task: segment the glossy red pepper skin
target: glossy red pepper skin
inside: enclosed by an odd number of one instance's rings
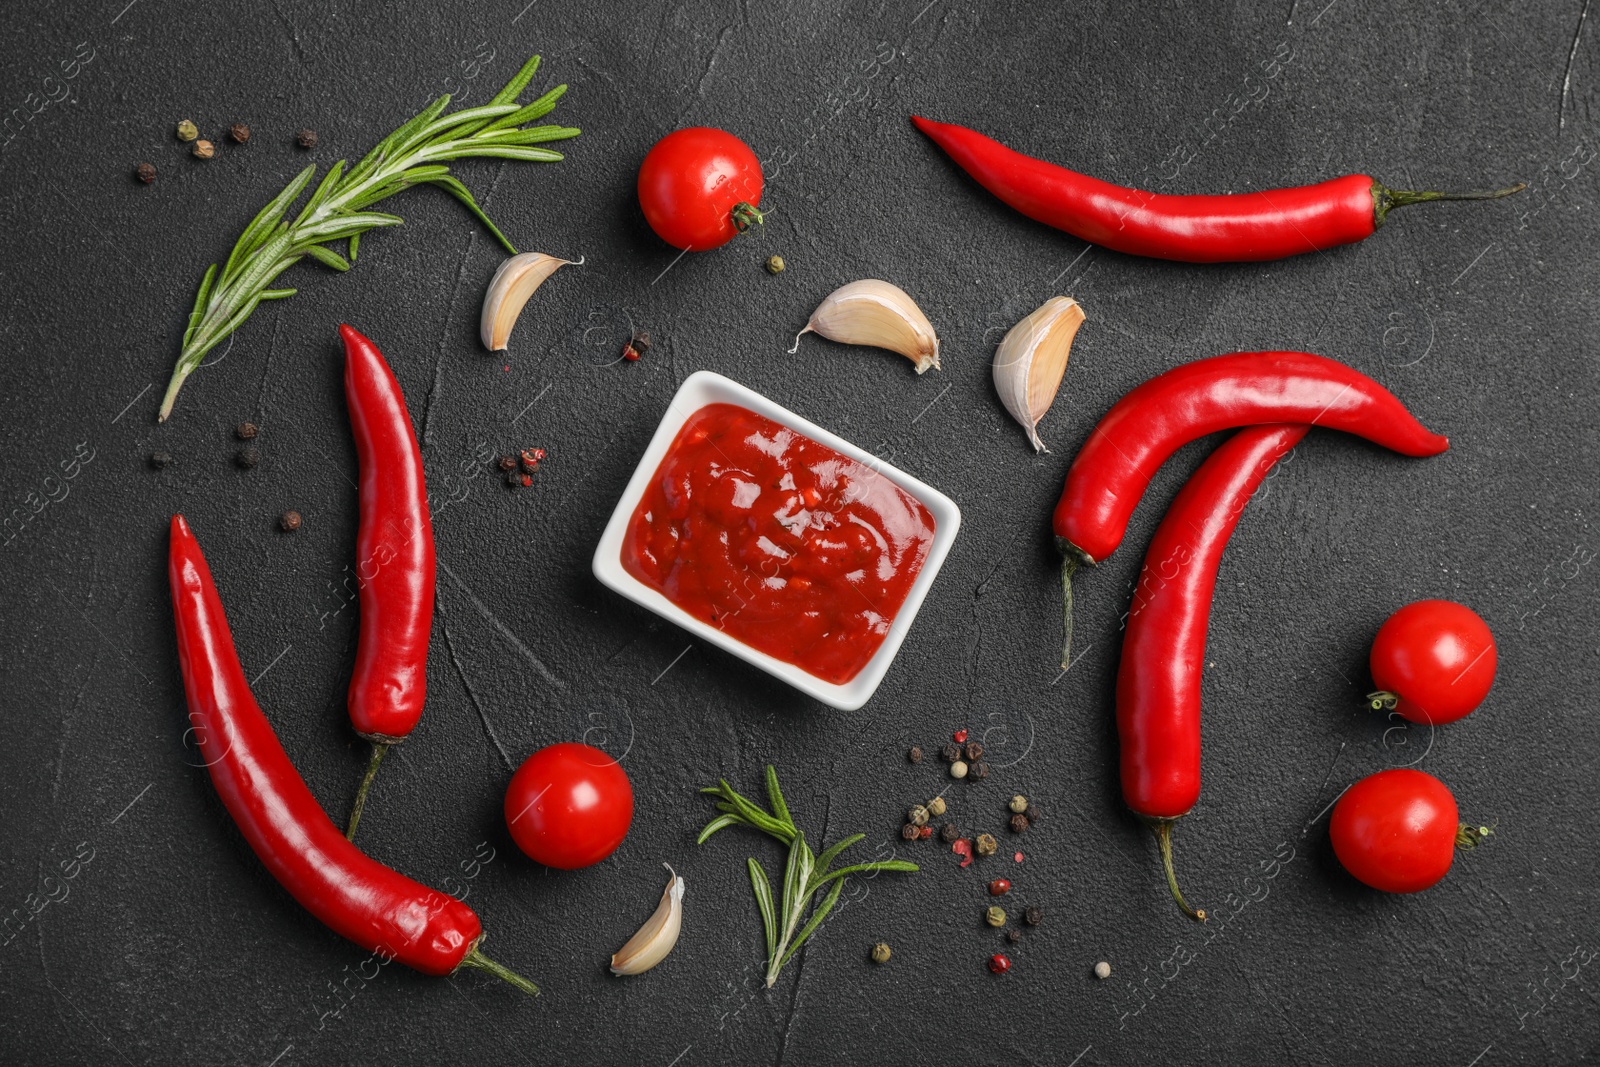
[[[1302,425],[1261,425],[1239,431],[1206,459],[1177,495],[1150,542],[1127,619],[1116,690],[1116,709],[1124,800],[1136,813],[1153,818],[1177,818],[1195,805],[1200,792],[1201,686],[1211,605],[1220,558],[1247,502],[1276,462],[1298,444],[1310,428]]]
[[[1279,351],[1235,353],[1183,364],[1136,387],[1115,404],[1095,427],[1070,467],[1051,525],[1065,554],[1092,563],[1103,561],[1119,546],[1132,513],[1156,470],[1179,448],[1207,434],[1244,426],[1275,422],[1303,423],[1352,433],[1407,456],[1430,456],[1447,450],[1449,440],[1426,429],[1380,383],[1341,363],[1308,353]]]
[[[1128,254],[1197,263],[1273,260],[1361,241],[1374,233],[1392,208],[1422,201],[1448,199],[1492,199],[1518,191],[1524,186],[1484,193],[1443,193],[1390,190],[1367,175],[1353,174],[1310,185],[1225,195],[1165,195],[1115,185],[1018,152],[971,129],[912,116],[913,123],[983,187],[1022,214],[1097,245]]]
[[[322,810],[285,752],[246,682],[212,577],[196,539],[182,515],[174,515],[171,526],[169,572],[181,670],[193,730],[218,795],[257,856],[285,889],[325,925],[350,941],[429,975],[447,975],[461,966],[482,936],[481,924],[472,909],[373,860],[348,841]]]
[[[402,741],[418,724],[426,697],[426,668],[435,597],[436,561],[422,457],[400,387],[378,347],[348,324],[339,326],[346,354],[345,392],[360,468],[360,515],[357,543],[360,619],[356,662],[348,693],[348,711],[355,730],[365,738],[381,744]]]

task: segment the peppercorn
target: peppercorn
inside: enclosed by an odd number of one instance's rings
[[[945,814],[947,807],[946,801],[941,797],[936,796],[925,805],[930,816],[937,817]]]
[[[909,750],[907,755],[908,761],[914,764],[920,763],[923,757],[922,749],[918,746],[913,745]]]
[[[1025,810],[1024,813],[1030,824],[1037,822],[1039,818],[1039,813],[1036,807],[1030,803]]]
[[[193,155],[198,158],[204,160],[208,160],[214,157],[216,151],[215,146],[210,140],[200,139],[195,141],[191,150]]]
[[[874,945],[871,950],[870,957],[875,964],[883,964],[888,962],[892,955],[890,947],[887,943],[881,942]]]
[[[921,805],[915,805],[909,809],[907,817],[909,823],[920,828],[928,823],[930,814],[927,808]]]
[[[306,129],[302,129],[297,136],[297,142],[299,146],[304,149],[311,149],[316,147],[318,140],[318,135],[314,130]]]
[[[981,781],[986,779],[990,773],[986,762],[979,760],[971,763],[969,769],[969,778],[973,781]]]
[[[1027,925],[1034,926],[1038,926],[1042,921],[1042,909],[1037,906],[1031,906],[1026,908],[1023,914],[1024,921]]]
[[[902,838],[907,841],[917,840],[920,835],[919,827],[907,822],[902,828],[901,833]]]
[[[236,436],[241,440],[250,440],[255,438],[259,432],[257,425],[251,422],[246,421],[238,424],[236,428]]]
[[[764,266],[768,273],[775,275],[781,273],[785,268],[785,263],[781,256],[774,254],[766,260]]]
[[[1019,943],[1022,939],[1022,934],[1020,928],[1012,927],[1006,931],[1006,938],[1009,943],[1014,944]]]
[[[518,462],[516,458],[510,455],[503,455],[498,459],[497,464],[499,469],[504,472],[514,471],[518,467]]]
[[[164,469],[173,462],[173,458],[170,453],[163,451],[155,451],[149,457],[149,462],[151,467],[158,470]]]
[[[1027,830],[1030,824],[1026,815],[1021,814],[1011,815],[1009,822],[1009,829],[1014,833],[1021,833]]]
[[[991,896],[1002,896],[1009,892],[1011,888],[1011,884],[1008,879],[1000,878],[991,881],[988,886],[988,891]]]
[[[988,856],[996,853],[998,846],[997,842],[993,835],[984,832],[975,839],[975,850],[979,856]]]
[[[918,839],[921,840],[926,840],[932,837],[933,833],[933,827],[925,825],[919,828]]]
[[[522,475],[514,469],[505,474],[504,479],[507,486],[511,488],[518,488],[522,487]]]
[[[996,904],[987,908],[985,912],[985,922],[989,925],[996,928],[1005,926],[1007,918],[1005,910]]]
[[[1009,803],[1009,810],[1014,813],[1022,813],[1027,809],[1028,803],[1027,799],[1021,795],[1015,795]]]
[[[1094,965],[1093,972],[1095,977],[1102,980],[1107,979],[1111,976],[1111,967],[1108,962],[1102,961]]]
[[[157,176],[157,170],[155,166],[148,162],[142,162],[137,165],[135,169],[135,174],[138,180],[146,184],[153,183]]]
[[[948,844],[958,839],[961,835],[959,828],[954,823],[946,823],[941,827],[940,834],[941,840]]]
[[[235,464],[242,469],[252,469],[259,463],[259,452],[254,448],[242,448],[235,454]]]
[[[962,751],[960,747],[952,743],[946,743],[941,750],[941,756],[946,762],[953,763],[961,759],[962,755]]]
[[[243,123],[235,123],[230,126],[229,133],[230,139],[239,144],[244,144],[249,141],[251,134],[249,126]]]
[[[999,975],[1004,974],[1011,968],[1011,962],[1008,957],[1002,954],[994,954],[988,962],[988,966],[992,973]]]
[[[969,774],[969,766],[961,760],[957,760],[951,764],[950,771],[952,777],[959,779],[964,778]]]
[[[280,517],[280,526],[283,531],[288,532],[292,532],[298,529],[302,523],[302,516],[296,510],[288,510]]]
[[[981,742],[977,741],[969,741],[965,747],[965,754],[968,761],[975,761],[979,759],[983,756],[985,749]]]
[[[622,353],[623,358],[629,361],[638,361],[649,348],[651,343],[649,334],[644,331],[636,331],[630,340],[624,346]]]
[[[531,474],[537,472],[541,461],[545,458],[545,450],[537,447],[532,449],[525,449],[520,452],[520,465],[525,472]]]
[[[186,118],[177,124],[175,132],[177,139],[183,142],[192,142],[200,135],[196,123]]]

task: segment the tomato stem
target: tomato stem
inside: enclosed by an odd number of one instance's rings
[[[1527,183],[1518,183],[1510,187],[1497,190],[1454,192],[1399,190],[1391,189],[1375,181],[1372,188],[1374,204],[1374,228],[1380,227],[1384,222],[1389,211],[1395,208],[1423,202],[1445,200],[1484,200],[1502,198],[1524,190]]]
[[[1386,691],[1375,691],[1368,694],[1366,698],[1372,711],[1392,711],[1396,709],[1400,699],[1398,694]]]
[[[487,972],[505,981],[531,996],[539,996],[539,989],[535,984],[482,954],[479,948],[476,944],[461,962],[460,966],[473,968]]]
[[[1489,826],[1471,826],[1464,823],[1460,823],[1455,838],[1455,847],[1467,851],[1474,849],[1494,832]]]
[[[387,743],[374,742],[372,755],[358,790],[349,820],[346,833],[347,840],[353,841],[362,815],[369,791],[379,766],[391,745]]]
[[[1191,907],[1184,898],[1178,884],[1173,863],[1171,835],[1175,820],[1170,818],[1156,818],[1148,820],[1157,839],[1165,874],[1171,894],[1179,907],[1187,916],[1199,922],[1206,922],[1207,915],[1204,910]]]
[[[764,216],[755,206],[748,202],[742,201],[734,206],[731,211],[731,219],[736,232],[743,233],[753,224],[764,224]]]

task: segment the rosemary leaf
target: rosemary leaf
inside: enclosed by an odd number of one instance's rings
[[[370,230],[402,224],[399,216],[365,209],[416,184],[436,184],[455,197],[513,254],[516,250],[444,163],[465,158],[491,158],[538,162],[559,162],[563,154],[534,145],[578,136],[580,130],[561,126],[521,127],[549,113],[567,89],[561,84],[526,106],[517,102],[539,67],[539,56],[531,57],[489,103],[446,114],[451,98],[444,94],[381,140],[350,169],[342,159],[327,171],[297,215],[289,213],[316,173],[315,165],[303,169],[246,225],[220,269],[213,263],[202,278],[158,418],[165,422],[184,382],[212,349],[242,325],[261,301],[288,298],[296,289],[271,287],[275,278],[307,256],[342,273],[356,261],[361,236]],[[347,256],[325,246],[337,241],[348,241]],[[775,823],[755,824],[764,831]]]
[[[740,819],[731,815],[723,815],[710,823],[702,830],[697,839],[697,844],[702,844],[716,832],[729,826],[745,824]]]
[[[774,906],[770,884],[764,871],[754,858],[748,858],[747,863],[759,909],[762,915],[765,933],[767,955],[770,960],[776,951],[778,934],[778,923]]]
[[[843,890],[844,882],[841,880],[836,882],[821,904],[816,908],[811,917],[797,935],[790,941],[789,946],[778,962],[779,967],[787,963],[822,922],[838,900]]]

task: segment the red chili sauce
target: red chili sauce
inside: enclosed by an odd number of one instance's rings
[[[627,571],[684,610],[754,648],[834,684],[845,684],[872,660],[930,552],[936,520],[921,502],[868,466],[744,407],[718,402],[692,413],[668,450],[631,519],[622,548],[622,562]]]

